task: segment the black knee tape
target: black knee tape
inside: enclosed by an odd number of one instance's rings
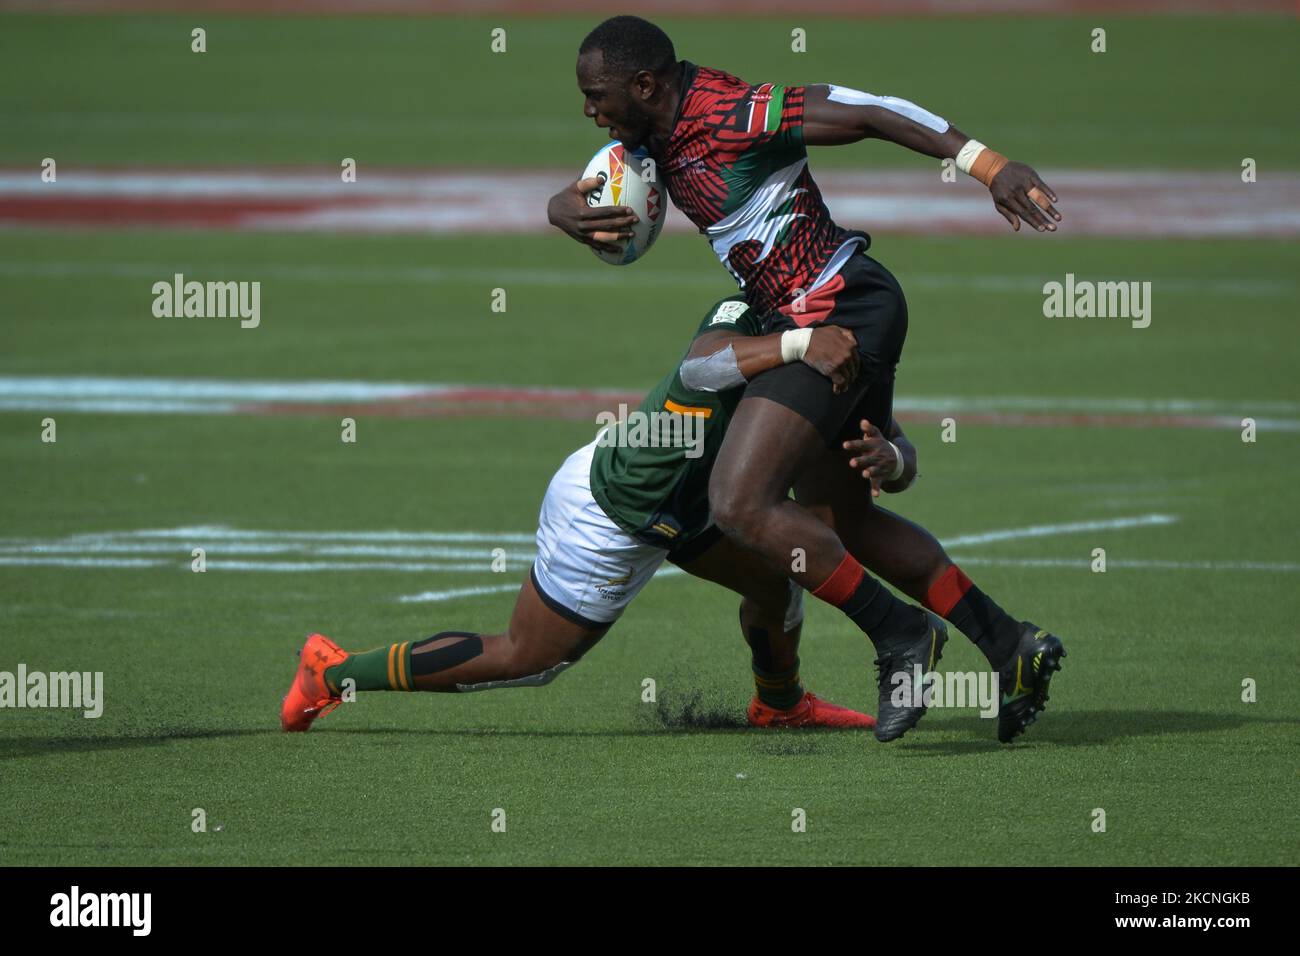
[[[459,665],[480,655],[483,650],[482,638],[479,634],[468,632],[442,632],[412,646],[411,661],[411,672],[413,676],[420,676],[439,672]],[[431,650],[420,652],[420,648],[433,642],[454,637],[460,637],[465,639]]]

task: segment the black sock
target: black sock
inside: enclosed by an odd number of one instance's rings
[[[872,577],[847,553],[836,571],[812,593],[816,597],[836,606],[865,633],[877,649],[916,626],[917,611],[894,596],[883,584]]]
[[[970,581],[956,565],[951,565],[934,585],[927,591],[925,603],[931,610],[948,620],[977,646],[995,669],[1001,669],[1013,656],[1020,640],[1022,625],[1008,614]]]
[[[799,663],[797,657],[791,668],[781,671],[775,670],[771,649],[769,632],[764,628],[753,624],[745,628],[742,616],[742,629],[751,652],[756,694],[761,702],[773,708],[787,710],[795,706],[803,697],[804,691],[799,675]]]

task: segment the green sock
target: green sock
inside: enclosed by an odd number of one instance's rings
[[[407,641],[369,651],[351,654],[341,663],[327,669],[325,673],[325,681],[333,693],[341,693],[343,680],[351,679],[354,683],[356,691],[386,690],[409,691],[414,689],[411,673],[411,642]]]
[[[798,658],[789,670],[777,672],[763,671],[757,664],[752,665],[757,694],[761,702],[771,707],[784,710],[790,709],[798,703],[805,693],[799,674],[799,663]]]

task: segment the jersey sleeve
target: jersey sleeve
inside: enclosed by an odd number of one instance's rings
[[[805,88],[801,86],[785,86],[768,83],[749,87],[730,110],[714,124],[713,133],[719,144],[738,152],[771,145],[803,149],[803,124]]]
[[[715,304],[705,316],[695,334],[695,338],[707,333],[719,330],[733,330],[744,335],[760,335],[759,323],[755,314],[743,297],[733,296],[722,300]]]

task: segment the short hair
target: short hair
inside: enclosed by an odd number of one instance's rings
[[[673,44],[665,32],[653,23],[636,16],[622,15],[604,20],[586,36],[579,49],[579,56],[600,49],[605,67],[616,74],[631,75],[646,69],[656,75],[663,75],[676,65],[677,60]]]

